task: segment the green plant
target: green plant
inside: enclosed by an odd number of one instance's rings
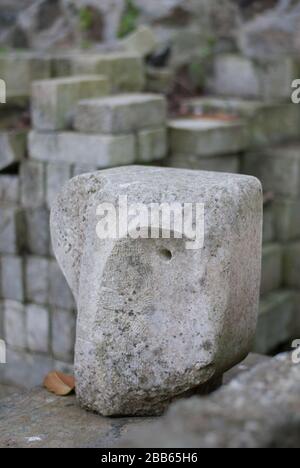
[[[93,14],[91,9],[87,7],[84,7],[80,9],[79,13],[80,27],[82,31],[89,31],[91,28],[93,24]]]
[[[139,16],[140,12],[138,7],[135,5],[134,0],[126,0],[126,4],[121,20],[119,28],[118,37],[122,38],[126,36],[135,30],[137,25],[137,20]]]

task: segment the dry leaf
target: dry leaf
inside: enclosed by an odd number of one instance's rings
[[[62,373],[61,372],[53,371],[48,374],[45,378],[43,384],[46,389],[55,394],[59,396],[67,396],[75,390],[75,380],[73,376]]]

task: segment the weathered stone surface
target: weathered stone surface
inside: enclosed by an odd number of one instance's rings
[[[2,423],[0,431],[0,447],[30,447],[34,448],[43,447],[64,448],[79,447],[102,448],[115,447],[130,429],[147,427],[153,422],[153,418],[104,418],[79,408],[74,396],[63,398],[50,394],[45,390],[37,388],[27,392],[22,391],[21,397],[17,397],[15,387],[0,386],[0,397],[14,394],[14,396],[1,402],[0,413]],[[226,385],[242,373],[246,373],[259,363],[270,362],[270,358],[251,354],[248,358],[229,372],[224,378]],[[66,364],[55,361],[53,368],[66,372],[73,372]],[[21,424],[25,417],[28,424]],[[57,432],[58,426],[60,429],[59,438]]]
[[[37,385],[41,385],[47,373],[53,370],[54,362],[52,358],[44,353],[35,353],[29,352],[25,349],[21,349],[14,346],[7,346],[7,364],[3,368],[3,373],[1,377],[1,381],[25,388],[31,388]],[[24,320],[18,322],[23,328],[23,335],[26,335],[25,311],[24,307],[21,303],[19,307],[23,307]],[[26,336],[25,337],[26,348],[27,347]]]
[[[49,220],[50,215],[48,209],[44,206],[36,208],[32,208],[26,209],[24,213],[25,225],[25,242],[26,252],[33,255],[44,256],[48,256],[50,251],[50,243]]]
[[[155,35],[153,31],[150,27],[145,25],[140,25],[133,33],[129,35],[124,39],[122,43],[125,49],[129,52],[138,54],[142,56],[146,56],[155,50],[157,44],[157,40]]]
[[[56,197],[64,184],[71,178],[72,171],[72,167],[70,164],[48,163],[46,169],[46,200],[49,207],[51,207],[53,201]]]
[[[122,53],[115,52],[104,54],[94,53],[87,53],[75,56],[72,65],[72,74],[77,75],[92,74],[103,75],[107,77],[113,92],[138,92],[143,90],[145,83],[145,75],[142,57],[136,54],[121,52]]]
[[[46,197],[45,182],[45,166],[42,162],[34,161],[28,161],[23,163],[20,170],[20,177],[21,199],[22,206],[26,208],[36,208],[43,205],[45,202]]]
[[[217,156],[223,154],[232,154],[236,152],[243,151],[247,146],[247,134],[246,129],[242,123],[238,122],[227,122],[209,119],[182,119],[174,120],[169,123],[171,151],[176,154],[181,153],[206,157],[211,156]]]
[[[125,94],[98,99],[84,100],[79,102],[76,113],[75,124],[76,129],[84,133],[115,134],[129,133],[148,128],[156,128],[165,125],[166,121],[166,101],[163,96],[151,94]]]
[[[19,177],[14,175],[1,175],[0,178],[0,203],[3,203],[16,204],[19,202],[20,198],[19,181]]]
[[[300,242],[292,242],[294,243],[287,244],[284,249],[284,281],[285,286],[292,288],[300,289]]]
[[[7,300],[8,301],[3,301],[4,325],[5,339],[7,345],[12,346],[16,348],[26,348],[26,339],[25,316],[25,312],[24,305],[19,302]]]
[[[148,66],[146,69],[146,90],[147,92],[167,94],[171,91],[174,84],[175,75],[175,71],[171,68],[157,68]]]
[[[283,57],[259,61],[255,61],[239,55],[233,54],[219,55],[215,58],[213,76],[209,78],[207,83],[208,89],[218,95],[237,97],[262,98],[267,100],[274,99],[288,99],[291,95],[291,83],[298,74],[299,65],[289,57]]]
[[[246,154],[243,158],[242,169],[243,173],[252,175],[258,177],[261,181],[265,192],[271,192],[283,197],[289,197],[297,200],[300,196],[300,146],[296,144],[291,144],[267,148],[261,151]]]
[[[1,298],[11,300],[23,302],[25,298],[24,285],[24,266],[22,257],[11,255],[0,256],[0,263],[1,285]]]
[[[189,113],[200,115],[218,115],[219,112],[224,113],[233,118],[241,118],[247,121],[248,133],[248,146],[251,147],[265,146],[282,142],[291,139],[298,138],[299,133],[300,111],[299,106],[290,103],[274,101],[268,102],[235,98],[195,98],[186,100],[185,103],[186,108]]]
[[[56,79],[39,81],[34,82],[32,88],[32,99],[31,104],[33,125],[35,129],[42,131],[62,130],[71,128],[73,124],[74,115],[77,102],[81,99],[95,98],[107,95],[109,94],[109,85],[106,77],[96,76],[80,76],[76,77],[60,78]]]
[[[50,394],[46,390],[38,388],[27,393],[22,392],[21,396],[16,395],[1,401],[0,410],[1,421],[0,436],[0,447],[19,447],[36,448],[40,447],[65,448],[105,448],[115,446],[120,437],[126,434],[129,427],[141,427],[141,425],[147,425],[153,420],[144,418],[105,418],[83,410],[78,406],[74,396],[63,398]],[[28,421],[25,425],[21,423],[25,416]]]
[[[31,132],[29,138],[29,150],[31,158],[36,160],[50,162],[60,162],[68,164],[94,164],[99,168],[103,168],[131,164],[136,160],[136,147],[134,135],[123,135],[119,136],[78,134],[71,132],[45,133]]]
[[[120,447],[197,448],[298,448],[300,423],[299,412],[300,384],[300,377],[299,366],[293,364],[291,354],[286,354],[261,364],[232,381],[229,385],[207,398],[193,398],[174,404],[164,418],[150,425],[145,429],[132,430],[119,445]]]
[[[22,131],[11,131],[7,132],[0,132],[0,171],[12,165],[21,161],[25,158],[26,150],[26,132]]]
[[[138,147],[137,152],[137,162],[144,163],[156,161],[165,158],[167,154],[168,150],[168,137],[166,128],[159,129],[155,129],[143,130],[137,133],[137,143]]]
[[[278,289],[282,286],[282,270],[283,250],[281,245],[276,243],[264,245],[263,249],[262,262],[262,273],[261,294],[264,295]]]
[[[52,311],[51,317],[51,321],[52,350],[53,354],[56,359],[60,359],[64,361],[73,363],[74,355],[75,336],[76,322],[76,316],[74,311],[58,309]]]
[[[25,306],[26,314],[26,329],[27,345],[29,350],[35,352],[47,353],[49,350],[49,312],[47,308],[34,304],[30,304]]]
[[[275,234],[275,221],[274,206],[273,202],[265,205],[264,205],[263,226],[263,243],[271,243],[276,239],[280,240]]]
[[[77,177],[68,183],[52,208],[51,228],[54,251],[75,296],[79,312],[77,332],[76,363],[77,395],[82,406],[105,415],[152,414],[162,410],[170,400],[218,376],[244,358],[250,348],[255,329],[259,289],[262,221],[262,202],[261,187],[257,180],[243,176],[156,168],[128,167]],[[205,249],[186,251],[184,239],[143,239],[133,240],[122,235],[118,240],[100,240],[96,234],[97,219],[96,210],[101,201],[117,205],[121,195],[128,195],[128,203],[145,203],[148,208],[150,203],[205,203]]]
[[[47,258],[36,256],[26,256],[25,261],[25,289],[26,301],[30,303],[41,304],[47,304],[48,299],[49,277],[49,262]]]
[[[50,78],[51,70],[49,58],[45,58],[39,54],[27,52],[13,52],[11,53],[4,53],[0,54],[0,75],[7,85],[7,93],[8,103],[12,99],[23,97],[29,97],[31,84],[35,80]]]
[[[73,297],[69,287],[56,261],[51,261],[49,265],[49,294],[48,303],[52,306],[62,309],[72,310],[75,309],[75,305]]]
[[[201,157],[192,155],[184,154],[172,154],[167,158],[166,163],[167,167],[183,168],[188,169],[210,171],[221,172],[234,173],[238,173],[240,164],[239,156],[231,156],[225,155],[218,157]]]
[[[300,237],[300,219],[299,215],[300,211],[300,200],[294,200],[285,198],[283,199],[276,199],[274,203],[274,211],[275,223],[276,235],[279,240],[284,242],[299,239]]]
[[[295,297],[293,292],[281,290],[277,292],[273,292],[265,297],[261,302],[256,335],[254,344],[253,351],[257,353],[266,354],[272,352],[281,345],[285,344],[289,340],[293,334],[294,303]]]
[[[22,209],[16,206],[10,205],[2,205],[0,208],[0,253],[9,254],[17,254],[21,252],[24,246],[25,241],[24,232],[24,214]]]

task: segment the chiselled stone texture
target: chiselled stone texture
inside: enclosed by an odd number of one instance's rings
[[[77,301],[78,311],[77,339],[75,361],[78,399],[82,406],[105,415],[136,415],[155,414],[162,411],[169,401],[217,377],[244,358],[250,349],[255,330],[258,306],[262,228],[262,196],[260,183],[256,179],[237,175],[155,168],[130,167],[104,171],[75,178],[67,184],[52,207],[51,227],[54,252]],[[96,212],[98,205],[104,202],[116,205],[121,195],[128,196],[128,203],[144,203],[148,208],[151,203],[203,203],[205,207],[205,240],[203,249],[187,250],[184,239],[131,239],[123,234],[118,240],[100,240],[96,234],[97,219]],[[156,229],[165,225],[152,225]]]

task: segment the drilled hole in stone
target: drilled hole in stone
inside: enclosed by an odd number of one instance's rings
[[[166,249],[162,249],[159,251],[159,255],[164,259],[168,261],[171,261],[173,257],[172,252],[170,250]]]

